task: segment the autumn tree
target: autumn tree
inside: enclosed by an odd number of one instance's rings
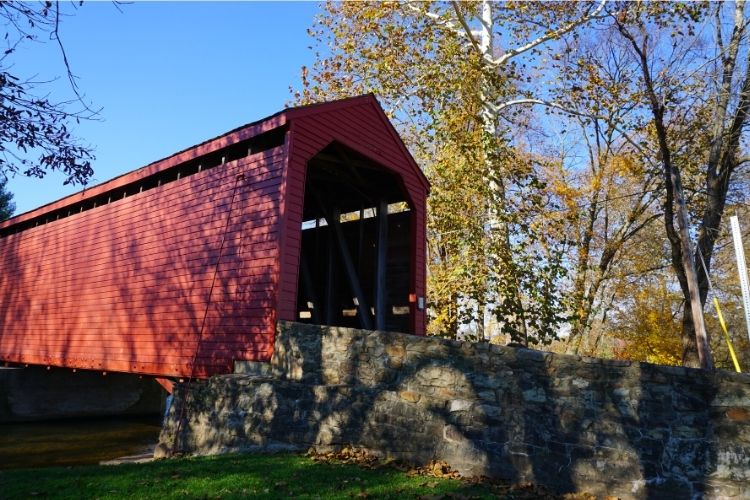
[[[619,341],[614,348],[614,357],[618,359],[628,359],[666,365],[681,365],[681,327],[678,306],[680,296],[668,287],[669,277],[662,274],[652,276],[647,280],[640,280],[636,286],[627,287],[628,297],[622,303],[623,307],[616,311],[612,320],[613,332]]]
[[[627,143],[628,155],[643,165],[644,187],[655,181],[662,199],[660,211],[655,211],[652,203],[647,204],[646,218],[660,212],[669,245],[672,265],[685,302],[683,313],[683,359],[687,365],[711,367],[711,351],[702,313],[709,285],[701,260],[703,256],[710,272],[712,251],[721,232],[721,219],[739,167],[743,164],[742,139],[747,114],[750,67],[746,42],[747,21],[743,1],[732,5],[720,3],[707,8],[707,4],[611,2],[605,9],[610,19],[586,34],[596,40],[596,50],[588,51],[580,44],[568,45],[563,52],[550,55],[556,60],[562,84],[534,96],[513,100],[505,105],[539,106],[585,121],[588,135],[597,136],[597,147],[602,144],[595,129],[614,130],[619,144]],[[596,289],[596,278],[588,285],[580,271],[585,269],[586,244],[582,244],[579,250],[574,296],[577,304],[572,339],[587,332],[586,322],[588,289]],[[581,240],[586,240],[598,231],[588,231]],[[694,249],[692,235],[698,235]],[[611,75],[618,75],[616,84]]]
[[[620,4],[618,16],[613,16],[614,27],[628,46],[639,74],[639,88],[657,143],[656,151],[662,167],[665,190],[664,209],[664,226],[671,249],[672,264],[685,300],[683,319],[683,361],[688,365],[712,369],[713,363],[702,311],[707,297],[708,283],[701,261],[702,256],[709,272],[715,247],[733,178],[742,162],[742,139],[750,106],[750,52],[746,43],[748,19],[743,0],[732,4],[718,3],[706,8],[704,4]],[[691,159],[682,152],[691,144],[703,140],[705,144],[696,176],[704,186],[693,186],[697,195],[691,208],[684,184]],[[692,208],[696,216],[697,240],[694,246],[690,212]],[[713,40],[703,46],[707,35],[699,29],[703,27],[712,27]]]
[[[79,91],[69,65],[60,36],[61,8],[58,2],[38,2],[2,1],[0,5],[0,19],[4,23],[6,48],[0,56],[0,149],[0,173],[4,176],[19,174],[40,178],[50,171],[60,171],[65,177],[64,183],[85,184],[93,173],[91,162],[93,156],[91,148],[84,145],[71,134],[71,127],[81,119],[90,119],[96,116],[96,111],[90,108]],[[12,61],[17,48],[24,43],[32,43],[43,38],[47,38],[57,43],[68,72],[67,76],[75,97],[71,100],[54,101],[44,89],[45,83],[36,81],[33,77],[15,74]]]
[[[549,143],[547,156],[556,159],[547,175],[549,191],[560,198],[569,235],[568,263],[571,282],[568,289],[571,311],[568,351],[578,353],[591,329],[593,322],[602,319],[605,311],[611,306],[612,292],[623,277],[619,271],[623,255],[633,251],[639,233],[659,217],[660,172],[655,161],[640,144],[649,141],[647,135],[624,128],[622,124],[638,120],[638,109],[632,105],[633,77],[623,60],[623,49],[611,45],[610,36],[605,32],[592,30],[584,32],[585,36],[565,40],[543,54],[552,61],[549,67],[554,72],[556,84],[537,89],[534,94],[507,102],[504,107],[532,106],[543,111],[546,124],[538,141]]]
[[[647,270],[665,260],[669,264],[670,244],[663,237],[663,226],[657,224],[642,232],[636,248],[626,253],[618,271],[626,276],[613,291],[616,295],[608,315],[604,339],[601,343],[600,352],[607,350],[616,358],[677,365],[682,364],[682,319],[684,298],[670,265],[651,271]],[[743,311],[731,237],[726,226],[718,237],[711,273],[712,288],[705,312],[706,329],[711,332],[710,345],[716,367],[734,372],[735,368],[712,298],[718,299],[734,351],[743,370],[750,366],[750,352]],[[735,207],[743,218],[748,214],[741,204]],[[748,227],[745,234],[750,234]]]
[[[549,226],[555,219],[539,217],[549,210],[554,210],[559,199],[549,195],[541,172],[545,161],[514,143],[513,130],[519,117],[503,112],[502,103],[516,97],[529,78],[541,46],[573,33],[575,29],[600,15],[605,2],[566,4],[494,3],[486,1],[475,3],[328,3],[312,32],[318,43],[327,45],[332,55],[318,58],[312,71],[303,70],[303,87],[297,98],[303,102],[375,91],[399,126],[433,183],[430,210],[431,303],[437,330],[455,335],[463,324],[475,323],[481,335],[487,317],[497,316],[501,331],[518,341],[547,341],[555,336],[567,310],[559,284],[567,271],[563,263],[566,244],[560,228]]]

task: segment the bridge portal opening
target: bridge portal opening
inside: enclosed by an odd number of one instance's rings
[[[413,333],[414,302],[410,300],[410,287],[412,280],[412,211],[400,177],[367,158],[337,143],[332,143],[308,162],[305,188],[297,303],[297,320],[304,323]]]

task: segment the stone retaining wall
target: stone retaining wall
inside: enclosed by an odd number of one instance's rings
[[[237,367],[247,373],[218,377],[192,385],[186,399],[186,387],[177,387],[176,402],[162,432],[159,455],[171,451],[183,402],[189,402],[177,448],[191,453],[217,453],[234,450],[257,451],[323,449],[349,444],[369,449],[381,455],[417,463],[443,459],[464,474],[497,476],[513,481],[532,481],[560,492],[579,490],[628,498],[750,497],[750,376],[724,372],[708,373],[699,370],[569,356],[484,344],[475,344],[399,334],[281,323],[271,364],[248,364]]]

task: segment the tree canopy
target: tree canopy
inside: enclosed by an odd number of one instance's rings
[[[570,352],[633,357],[712,368],[712,350],[721,349],[701,325],[709,287],[700,257],[711,275],[727,276],[728,259],[716,266],[713,253],[727,244],[722,215],[746,203],[745,130],[750,90],[746,3],[602,2],[444,2],[328,3],[310,31],[319,54],[313,68],[303,68],[303,86],[295,91],[295,100],[306,102],[368,92],[376,93],[432,182],[428,229],[430,332],[436,334],[555,345]],[[735,305],[737,289],[721,298]],[[628,311],[639,311],[632,321],[624,321]],[[714,319],[708,317],[708,330],[716,331]],[[626,348],[640,341],[641,349]]]
[[[96,117],[96,111],[90,108],[79,91],[60,37],[61,9],[59,2],[33,2],[5,1],[0,3],[0,19],[3,23],[5,48],[0,56],[0,143],[0,173],[4,176],[19,174],[40,178],[50,171],[60,171],[65,177],[64,184],[86,184],[92,175],[91,161],[93,157],[92,148],[84,144],[73,135],[71,131],[75,123],[82,119],[90,119]],[[57,43],[68,72],[67,76],[74,94],[72,99],[54,100],[45,90],[45,82],[35,80],[34,75],[22,75],[14,73],[13,60],[17,49],[21,44],[38,42],[43,36]]]
[[[8,179],[0,181],[0,222],[9,219],[13,214],[15,210],[15,203],[11,200],[13,200],[13,194],[7,190],[7,180]]]

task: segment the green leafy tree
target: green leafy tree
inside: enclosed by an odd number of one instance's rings
[[[6,220],[10,218],[13,214],[15,210],[15,203],[11,200],[13,200],[13,194],[7,190],[7,179],[3,179],[5,180],[0,181],[0,221]]]
[[[554,338],[566,315],[567,305],[559,283],[565,278],[564,253],[566,247],[562,228],[552,226],[556,219],[537,220],[550,209],[555,210],[558,200],[548,194],[542,174],[544,159],[525,151],[513,138],[515,112],[502,113],[502,103],[518,95],[529,80],[541,46],[566,36],[601,13],[604,2],[568,4],[493,3],[488,1],[472,3],[327,3],[311,32],[319,45],[327,45],[331,56],[319,57],[311,71],[303,67],[303,87],[295,94],[297,101],[308,102],[370,92],[378,95],[433,183],[429,214],[430,294],[433,333],[454,336],[473,325],[479,337],[486,337],[485,324],[495,323],[501,332],[516,341],[545,343]]]

